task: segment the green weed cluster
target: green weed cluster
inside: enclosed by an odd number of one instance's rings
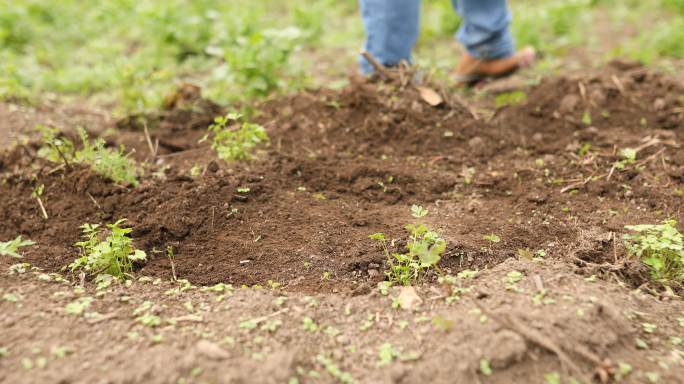
[[[137,186],[139,173],[134,161],[129,159],[126,154],[123,145],[117,150],[106,147],[104,139],[98,138],[91,142],[86,131],[82,128],[78,130],[82,143],[82,148],[77,150],[74,144],[69,139],[59,136],[56,129],[42,126],[38,126],[38,130],[42,133],[42,140],[44,144],[38,151],[38,155],[52,162],[77,163],[89,165],[95,172],[116,182],[129,184]]]
[[[81,256],[68,266],[72,271],[81,270],[92,276],[97,276],[101,274],[107,274],[119,278],[129,277],[135,262],[146,260],[146,252],[134,248],[133,241],[129,235],[132,230],[131,228],[122,228],[121,225],[127,220],[121,219],[114,223],[106,225],[109,231],[103,241],[104,232],[98,224],[83,224],[81,228],[83,232],[82,240],[74,245],[80,249]]]
[[[657,225],[642,225],[626,226],[626,229],[636,233],[624,235],[626,249],[633,255],[650,268],[652,278],[657,281],[666,285],[681,285],[684,281],[684,236],[677,230],[677,221],[669,220]]]
[[[389,268],[385,273],[389,282],[407,285],[417,282],[424,278],[428,272],[433,269],[440,271],[438,264],[446,248],[446,241],[435,232],[429,229],[426,225],[418,220],[426,216],[429,211],[420,206],[412,205],[411,214],[418,221],[406,225],[405,229],[409,232],[409,239],[406,245],[406,253],[390,253],[385,236],[381,233],[372,234],[368,237],[381,243]]]
[[[213,125],[208,127],[209,133],[201,140],[206,140],[211,134],[212,138],[212,149],[214,149],[220,158],[226,161],[248,160],[253,158],[253,149],[259,144],[269,142],[269,138],[264,128],[260,125],[245,121],[241,122],[242,118],[241,114],[232,113],[225,116],[216,117]]]

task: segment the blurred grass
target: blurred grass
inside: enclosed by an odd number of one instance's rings
[[[17,98],[35,102],[47,97],[85,97],[100,103],[112,103],[123,113],[136,112],[157,108],[176,82],[189,81],[199,84],[207,96],[221,103],[260,99],[276,92],[293,91],[305,86],[330,85],[353,70],[363,35],[355,1],[317,0],[281,0],[269,2],[233,0],[103,0],[95,2],[76,0],[49,2],[42,0],[0,0],[0,91],[0,98]],[[513,31],[519,45],[533,45],[545,54],[538,67],[540,72],[552,72],[581,49],[597,51],[599,61],[621,56],[652,63],[664,58],[684,59],[684,0],[655,0],[646,2],[634,0],[524,0],[511,2],[514,14]],[[424,0],[420,39],[415,60],[431,74],[444,77],[455,63],[459,50],[452,38],[460,23],[448,0]]]

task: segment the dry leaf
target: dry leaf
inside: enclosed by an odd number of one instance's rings
[[[418,91],[419,91],[422,98],[426,103],[434,107],[441,105],[444,101],[442,97],[438,93],[432,89],[425,87],[417,87]]]

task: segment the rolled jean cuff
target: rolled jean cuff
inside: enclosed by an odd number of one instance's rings
[[[506,28],[505,30],[495,34],[490,38],[480,43],[473,45],[466,45],[465,47],[468,53],[473,57],[477,59],[488,60],[492,60],[504,58],[514,55],[516,48],[510,29]]]

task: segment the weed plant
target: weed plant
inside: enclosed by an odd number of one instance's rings
[[[80,257],[70,264],[69,268],[73,271],[82,270],[88,275],[95,276],[106,274],[119,278],[129,277],[133,269],[134,263],[146,260],[146,252],[134,248],[133,241],[129,235],[132,229],[120,226],[127,220],[123,219],[107,225],[108,231],[107,236],[99,224],[83,224],[81,228],[83,233],[81,241],[74,245],[80,249]]]
[[[16,258],[20,258],[23,256],[18,252],[19,248],[34,245],[35,243],[28,239],[22,239],[22,236],[19,236],[12,240],[5,242],[0,242],[0,256],[8,256]]]
[[[421,281],[431,269],[441,272],[438,264],[446,248],[446,241],[419,220],[428,215],[428,210],[414,204],[411,209],[411,213],[416,222],[408,224],[404,227],[409,232],[409,239],[406,245],[406,253],[390,253],[384,233],[371,234],[370,238],[379,242],[382,246],[389,268],[385,273],[389,282],[393,284],[409,285]]]
[[[241,122],[242,116],[236,113],[232,113],[225,116],[216,117],[213,125],[208,128],[209,132],[201,141],[207,140],[210,135],[212,136],[212,147],[220,158],[226,161],[245,160],[249,160],[254,157],[252,151],[259,143],[268,143],[269,139],[268,135],[263,127],[257,124],[245,121]]]
[[[80,127],[78,131],[82,144],[82,148],[77,150],[72,142],[67,138],[58,136],[58,131],[54,128],[39,126],[38,130],[42,135],[43,146],[38,151],[39,156],[53,162],[63,162],[67,165],[77,163],[89,165],[95,172],[117,183],[130,184],[137,187],[139,172],[134,161],[129,159],[125,152],[125,147],[121,146],[118,150],[106,147],[105,140],[98,138],[91,142],[86,131]]]
[[[625,228],[635,233],[624,235],[626,248],[630,254],[636,257],[650,269],[651,276],[654,280],[666,285],[677,285],[681,286],[684,281],[684,236],[677,230],[677,221],[669,220],[657,225],[641,225],[627,226]]]

